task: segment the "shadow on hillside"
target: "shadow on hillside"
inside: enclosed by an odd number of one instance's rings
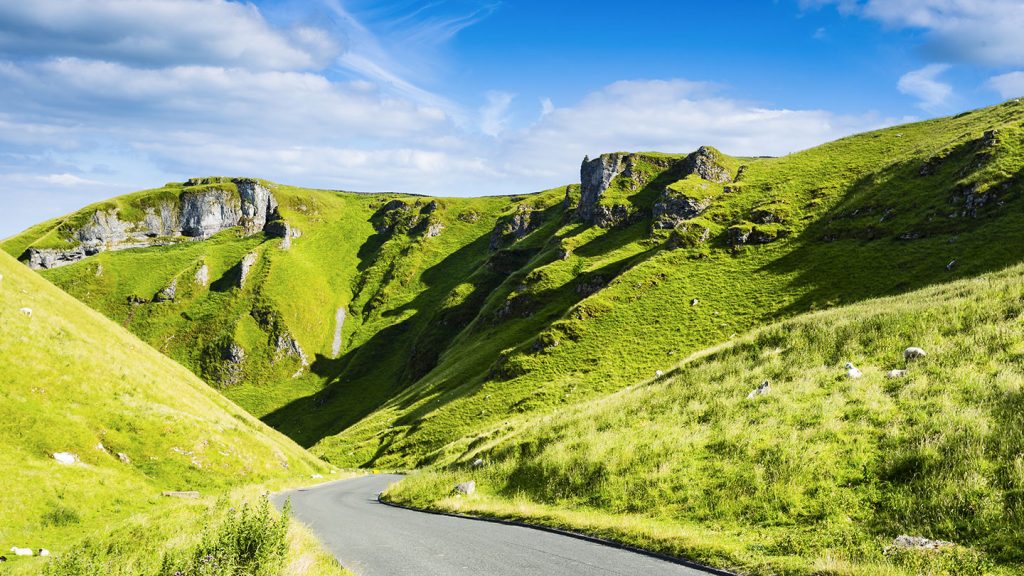
[[[1024,212],[1021,207],[1024,171],[1018,172],[992,189],[997,192],[979,208],[968,204],[971,193],[954,183],[977,164],[977,142],[971,141],[954,148],[932,174],[922,175],[921,161],[900,163],[856,181],[843,195],[843,199],[792,239],[796,248],[763,268],[769,274],[787,276],[798,298],[776,312],[778,318],[910,291],[931,285],[999,270],[1024,260],[1024,246],[1007,240],[1024,230]]]
[[[544,211],[544,224],[514,245],[495,252],[489,251],[490,233],[484,233],[424,271],[420,277],[427,287],[408,303],[380,313],[384,316],[405,316],[403,321],[379,331],[363,344],[347,351],[338,361],[317,356],[312,368],[317,374],[334,378],[321,392],[294,401],[264,417],[264,421],[308,448],[323,438],[340,433],[388,402],[401,411],[434,395],[426,405],[401,418],[398,424],[412,426],[430,411],[475,392],[489,375],[488,371],[503,348],[530,346],[540,331],[562,317],[591,291],[578,289],[581,284],[602,285],[656,251],[658,247],[614,261],[557,288],[532,294],[524,310],[510,310],[503,318],[499,310],[512,290],[519,285],[530,271],[555,261],[557,249],[555,232],[564,224],[564,208],[559,204]],[[459,358],[468,367],[464,379],[448,374],[428,391],[414,386],[441,364],[456,338],[481,338],[485,334],[494,342],[493,354],[483,354],[476,361]],[[640,223],[599,236],[594,255],[610,252],[624,243],[634,241],[644,226]],[[468,282],[473,288],[460,302],[440,307],[455,287]],[[369,269],[373,255],[383,243],[359,252]]]

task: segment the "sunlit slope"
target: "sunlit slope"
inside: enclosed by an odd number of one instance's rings
[[[100,253],[42,274],[181,363],[262,419],[337,465],[412,466],[450,460],[481,431],[521,414],[546,413],[629,386],[692,353],[782,318],[994,271],[1019,262],[1024,253],[1016,239],[1024,228],[1020,175],[1024,165],[1024,104],[1013,101],[965,114],[857,135],[781,158],[733,158],[708,146],[690,154],[611,153],[583,164],[587,182],[520,197],[432,198],[390,194],[367,195],[295,188],[261,181],[276,199],[278,215],[298,236],[231,226],[200,242],[175,237],[164,246]],[[136,219],[154,204],[256,180],[207,178],[111,200],[105,208]],[[94,206],[6,241],[3,249],[27,259],[33,247],[52,247],[98,211]],[[592,175],[611,177],[595,195]],[[195,280],[204,266],[208,282]]]
[[[451,468],[412,477],[393,492],[396,499],[418,504],[521,517],[592,531],[748,573],[837,574],[943,574],[1020,573],[1024,568],[1024,499],[1024,267],[1018,265],[1005,271],[887,298],[805,315],[757,331],[625,391],[539,418],[523,418],[487,431]],[[944,552],[885,551],[903,533],[957,544]],[[469,499],[449,497],[453,485],[474,478],[480,494]],[[907,361],[903,352],[910,346],[922,348],[928,356]],[[848,377],[847,361],[864,374],[858,378]],[[770,384],[765,394],[749,396],[766,380]],[[484,467],[469,466],[479,457]]]
[[[64,293],[6,254],[0,254],[0,440],[3,452],[0,474],[5,480],[0,495],[0,540],[5,546],[44,547],[58,552],[81,535],[105,531],[136,512],[148,511],[168,500],[160,496],[163,491],[198,491],[205,495],[239,485],[325,472],[325,466],[282,435],[263,424],[214,391],[190,372],[98,313]],[[55,453],[71,453],[78,462],[63,465],[54,458]]]

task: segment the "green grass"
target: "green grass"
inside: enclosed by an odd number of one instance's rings
[[[90,539],[116,557],[110,546],[136,546],[136,540],[123,540],[124,530],[152,531],[146,542],[155,543],[197,533],[196,513],[218,497],[252,485],[291,485],[330,468],[220,395],[186,369],[162,355],[119,326],[65,294],[6,254],[0,254],[0,444],[4,452],[0,475],[8,480],[0,494],[0,540],[6,549],[12,546],[50,549],[58,559],[78,548],[81,539]],[[205,498],[193,505],[160,496],[163,491],[198,490]],[[46,560],[15,558],[5,566],[28,574],[44,568]],[[51,456],[58,452],[76,453],[81,463],[62,466]],[[126,521],[142,528],[124,528]]]
[[[1024,104],[1014,101],[970,113],[853,136],[782,158],[733,158],[714,152],[736,181],[719,186],[679,177],[669,164],[683,155],[642,153],[634,164],[637,179],[617,178],[600,203],[625,206],[634,219],[608,230],[574,220],[579,186],[562,187],[531,195],[478,198],[438,198],[340,193],[270,184],[285,218],[303,234],[284,252],[276,239],[227,231],[208,241],[103,254],[63,268],[44,272],[44,276],[195,372],[246,409],[337,466],[413,467],[449,461],[480,431],[522,414],[549,413],[622,389],[689,354],[776,321],[806,313],[983,274],[1020,262],[1024,253],[1012,239],[1024,226],[1021,208]],[[672,230],[652,230],[651,208],[668,187],[668,194],[706,194],[712,205],[699,217]],[[39,226],[2,244],[15,255],[68,220],[90,216],[91,207],[65,219]],[[234,341],[246,351],[239,383],[228,385],[223,351]],[[295,379],[300,362],[275,350],[279,335],[294,337],[312,364]],[[523,211],[531,213],[529,232],[519,240],[505,236],[490,250],[493,230],[506,230]],[[238,261],[252,250],[260,254],[259,264],[244,288],[235,287]],[[335,312],[346,309],[342,354],[332,357]],[[180,294],[175,302],[152,303],[153,295],[178,277]],[[204,262],[214,283],[207,289],[189,281]],[[772,243],[737,245],[730,240],[747,231]],[[425,227],[436,222],[446,226],[438,237],[425,237]],[[386,213],[384,209],[395,198],[407,203],[403,210]],[[987,200],[978,210],[964,208],[970,198]],[[138,204],[156,192],[138,193],[128,204]],[[997,128],[995,140],[983,135]]]
[[[1024,535],[1024,363],[1024,266],[902,295],[805,315],[757,331],[684,362],[665,375],[607,397],[566,408],[553,415],[521,418],[482,431],[452,465],[411,477],[388,492],[390,499],[417,506],[523,519],[586,531],[750,574],[1009,574],[1024,571],[1024,554],[1019,544]],[[900,533],[956,542],[957,548],[938,554],[883,553]],[[449,496],[455,482],[476,479],[479,493],[466,499]],[[906,363],[902,350],[917,345],[929,352],[925,359]],[[765,379],[772,383],[769,394],[748,400],[747,394]],[[852,360],[865,373],[861,379],[847,379],[843,365]],[[898,368],[909,371],[904,378],[888,379],[885,372]],[[477,457],[487,462],[480,470],[468,466]]]

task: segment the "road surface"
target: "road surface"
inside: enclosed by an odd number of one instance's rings
[[[395,475],[374,475],[339,481],[308,489],[277,494],[272,498],[279,507],[290,496],[294,516],[312,529],[344,566],[359,576],[522,576],[547,575],[570,576],[638,575],[651,576],[707,576],[707,572],[636,553],[575,538],[534,529],[399,509],[379,503],[377,495],[402,477]]]

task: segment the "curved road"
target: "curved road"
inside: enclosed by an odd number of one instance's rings
[[[467,576],[471,575],[508,576],[540,575],[581,576],[602,575],[705,576],[709,573],[647,556],[571,537],[527,528],[399,509],[379,503],[376,496],[401,477],[397,475],[374,475],[333,482],[313,488],[276,494],[271,498],[279,507],[290,496],[294,516],[311,528],[345,567],[360,576]]]

